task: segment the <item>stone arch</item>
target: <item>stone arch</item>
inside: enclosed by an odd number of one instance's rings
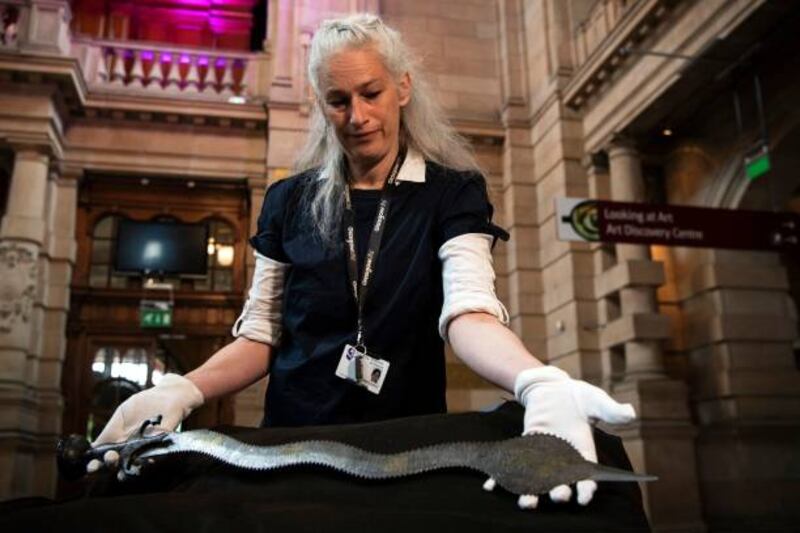
[[[90,244],[89,261],[89,285],[96,287],[124,287],[127,283],[124,277],[115,276],[113,272],[114,256],[116,249],[116,229],[120,219],[125,216],[117,212],[104,212],[92,220],[89,229]]]
[[[744,150],[740,147],[721,164],[705,199],[704,206],[710,207],[734,209],[739,208],[743,203],[747,195],[754,187],[754,183],[746,178],[744,170]],[[771,125],[771,137],[769,145],[771,156],[780,158],[784,154],[795,154],[800,146],[800,116],[789,115]],[[774,189],[772,193],[780,204],[781,200],[794,193],[800,185],[800,174],[787,173],[786,176],[792,179],[791,183],[775,174],[767,178],[772,180]],[[773,161],[773,173],[783,170],[776,165],[777,161]],[[752,146],[756,141],[752,139],[750,143],[742,143],[742,146]]]

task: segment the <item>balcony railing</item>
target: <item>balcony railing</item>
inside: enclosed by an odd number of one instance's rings
[[[266,99],[269,85],[269,54],[175,46],[167,44],[126,41],[102,40],[70,35],[69,26],[70,15],[68,2],[40,2],[28,0],[0,0],[0,53],[24,54],[77,58],[89,90],[141,96],[163,96],[178,95],[202,100],[227,101],[234,97],[243,97],[247,99]]]
[[[175,94],[204,96],[214,99],[235,96],[259,96],[264,94],[258,88],[264,86],[259,79],[267,74],[263,70],[266,59],[263,54],[232,52],[142,43],[75,39],[73,43],[73,55],[77,55],[81,61],[89,88],[96,89],[166,95]]]

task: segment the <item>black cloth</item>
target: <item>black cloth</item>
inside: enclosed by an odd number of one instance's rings
[[[282,314],[284,335],[274,354],[266,400],[265,426],[296,426],[362,422],[446,411],[444,346],[437,329],[443,301],[442,266],[437,254],[442,243],[464,233],[485,233],[506,238],[505,232],[491,223],[493,209],[488,199],[484,177],[474,172],[460,172],[427,162],[425,183],[401,181],[389,188],[391,204],[370,290],[364,307],[365,343],[370,353],[391,363],[379,396],[334,375],[345,345],[356,343],[357,305],[349,288],[344,239],[335,247],[324,247],[313,229],[306,200],[315,183],[315,170],[277,182],[268,188],[259,219],[257,234],[249,241],[262,255],[291,265],[287,273]],[[364,258],[381,191],[352,190],[352,202],[356,217],[356,236],[359,273],[363,268]]]
[[[120,483],[106,472],[95,475],[86,488],[86,494],[72,501],[16,500],[0,504],[0,531],[9,532],[163,532],[218,533],[222,531],[261,532],[447,532],[616,532],[649,531],[637,483],[601,483],[593,501],[586,508],[575,503],[554,504],[544,496],[537,511],[520,511],[516,505],[516,496],[499,488],[489,494],[481,489],[483,475],[466,469],[445,470],[387,481],[361,480],[320,467],[293,468],[268,472],[244,472],[199,456],[186,454],[163,457],[145,470],[140,478]],[[522,425],[522,408],[509,402],[493,412],[422,416],[356,425],[258,429],[230,428],[223,431],[243,441],[265,445],[312,439],[336,440],[377,452],[390,453],[436,443],[466,440],[493,441],[517,436]],[[619,438],[595,430],[599,462],[620,468],[632,469]]]

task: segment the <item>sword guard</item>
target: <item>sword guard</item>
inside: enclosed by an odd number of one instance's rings
[[[160,414],[152,418],[145,419],[142,424],[138,432],[139,438],[145,438],[145,431],[148,426],[156,426],[160,424],[163,418],[164,417]]]

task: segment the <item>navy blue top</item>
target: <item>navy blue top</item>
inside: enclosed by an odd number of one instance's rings
[[[372,283],[364,309],[365,343],[370,353],[391,363],[379,396],[334,375],[345,344],[356,344],[357,309],[348,281],[344,239],[332,249],[323,247],[311,228],[309,210],[303,202],[314,186],[315,171],[309,171],[272,184],[267,190],[259,220],[257,233],[249,241],[262,255],[291,265],[286,274],[282,316],[283,333],[280,345],[274,351],[266,396],[264,426],[291,426],[362,422],[446,411],[444,345],[438,333],[438,321],[443,305],[442,268],[437,252],[445,241],[464,233],[487,233],[507,240],[509,234],[491,223],[493,209],[487,196],[485,179],[479,174],[455,171],[427,161],[425,183],[402,181],[390,188],[391,205]],[[380,195],[380,190],[353,190],[351,196],[356,218],[356,239],[360,274]]]

